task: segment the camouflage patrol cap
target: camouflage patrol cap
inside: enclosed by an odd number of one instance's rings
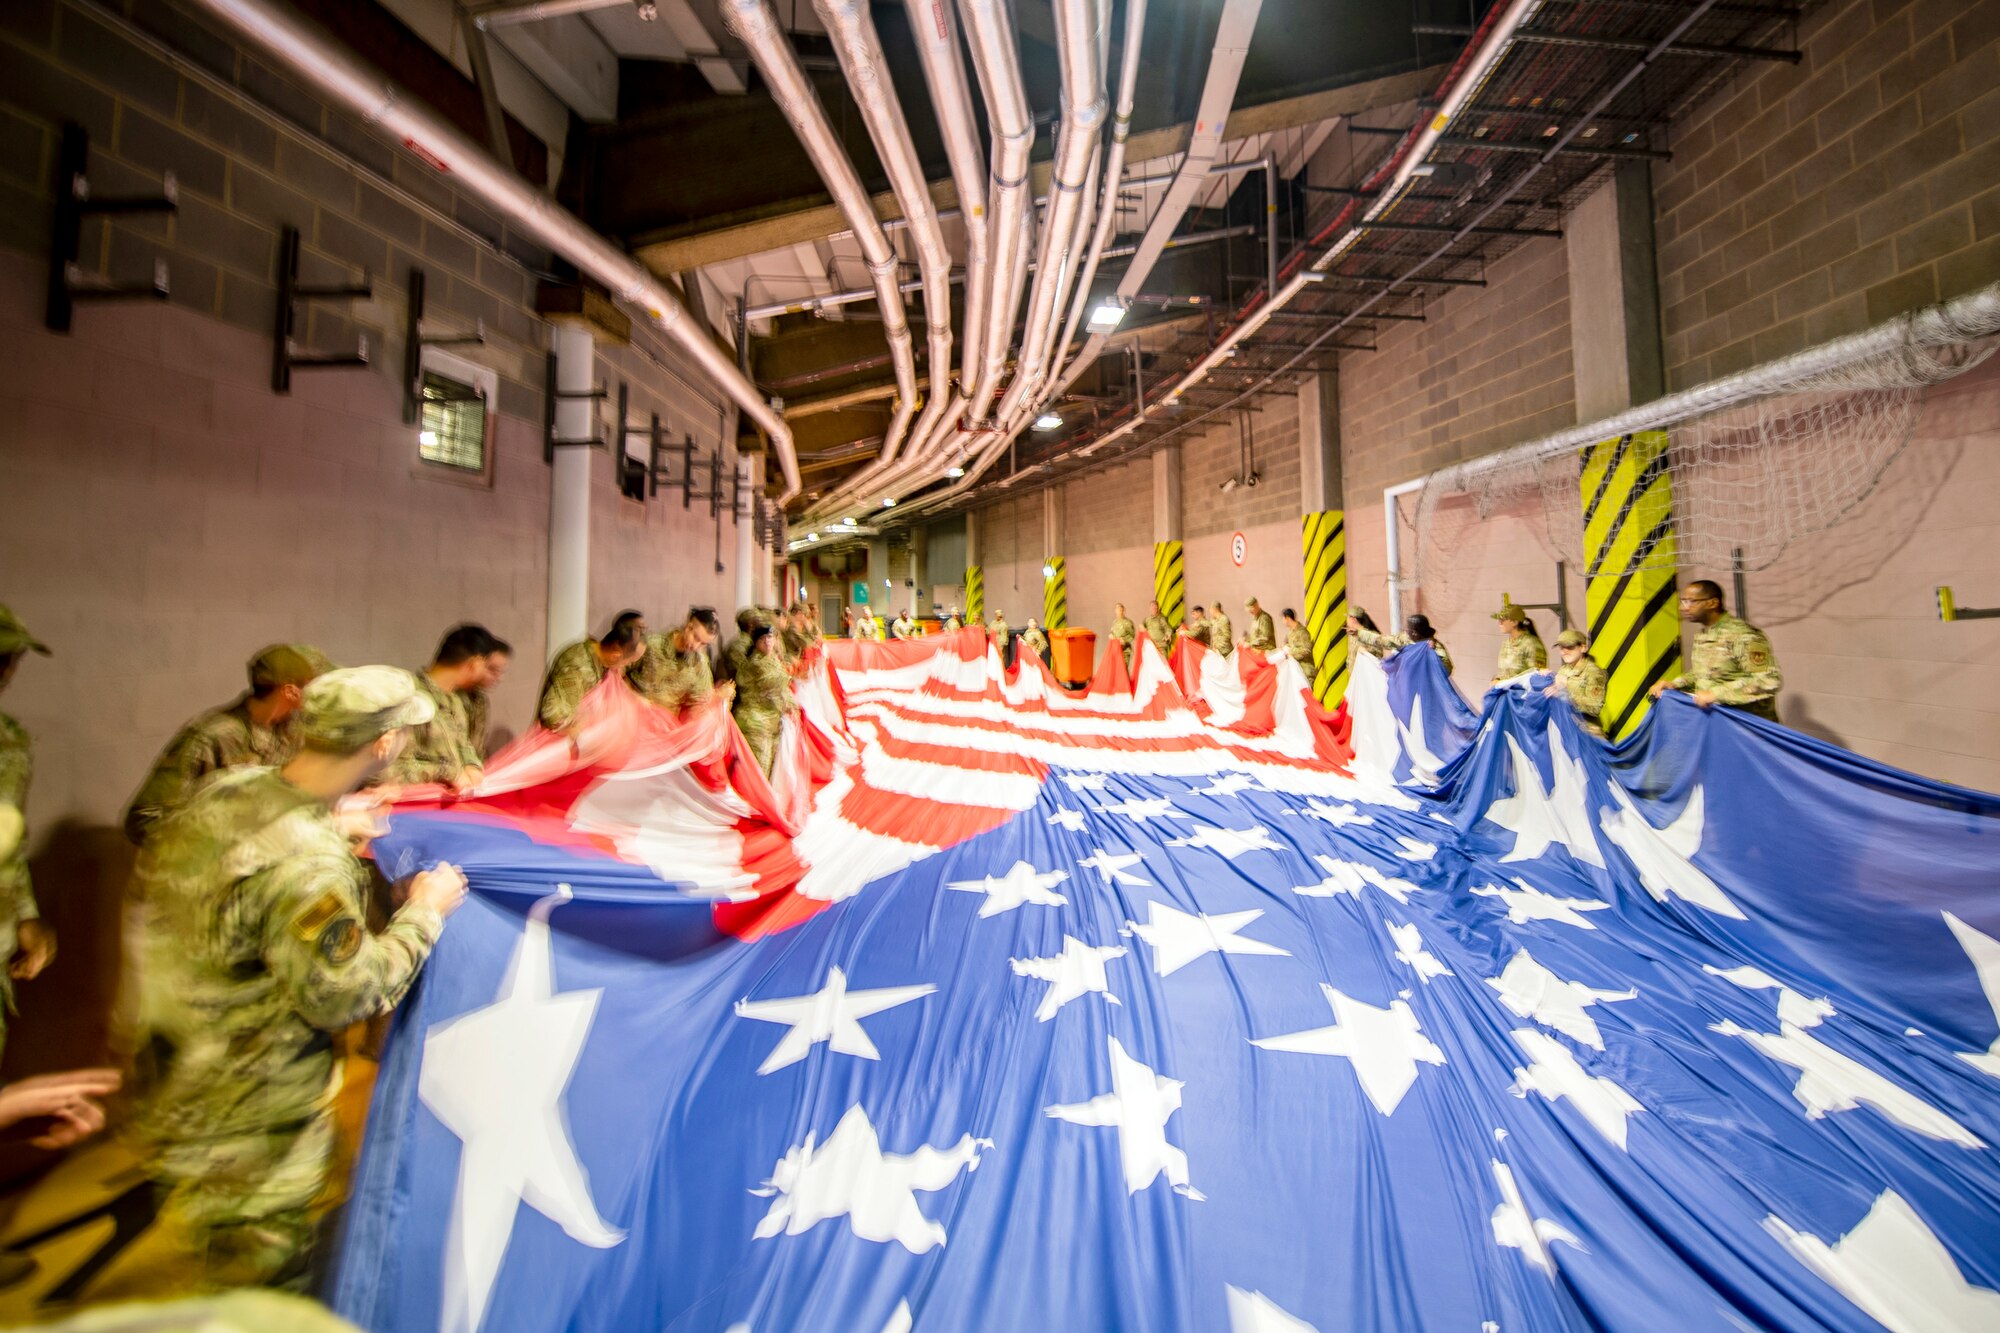
[[[1586,647],[1589,641],[1586,635],[1578,629],[1570,628],[1562,631],[1556,638],[1555,643],[1557,647]]]
[[[435,704],[421,690],[414,674],[399,668],[378,665],[331,670],[313,680],[306,688],[299,716],[300,735],[309,746],[342,754],[351,753],[395,729],[424,724],[435,716]]]
[[[1502,608],[1491,615],[1496,620],[1522,622],[1528,618],[1523,608],[1513,602],[1510,596],[1503,600]]]
[[[248,678],[253,689],[266,689],[287,685],[305,686],[318,677],[334,669],[334,664],[317,649],[304,644],[273,644],[258,652],[247,664]]]
[[[34,637],[8,607],[0,604],[0,654],[10,654],[31,651],[44,655],[51,655],[51,650],[43,643]]]

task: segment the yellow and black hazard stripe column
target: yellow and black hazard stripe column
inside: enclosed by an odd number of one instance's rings
[[[1667,434],[1655,431],[1623,436],[1587,447],[1583,452],[1580,488],[1583,511],[1587,617],[1593,657],[1608,673],[1607,695],[1601,719],[1606,736],[1615,741],[1627,736],[1649,709],[1652,684],[1680,674],[1681,646],[1676,592],[1677,542],[1674,528]]]
[[[1313,641],[1316,667],[1313,684],[1314,694],[1328,709],[1336,706],[1343,695],[1349,675],[1348,646],[1345,629],[1348,612],[1346,581],[1343,510],[1308,512],[1302,518],[1302,538],[1305,605],[1304,622]]]
[[[974,565],[966,568],[964,589],[965,593],[964,619],[967,624],[984,621],[983,567]]]
[[[1045,564],[1044,609],[1043,621],[1045,630],[1052,631],[1067,628],[1067,594],[1066,563],[1063,556],[1049,556]]]
[[[1154,598],[1170,628],[1179,629],[1185,618],[1185,567],[1184,542],[1177,540],[1156,542],[1154,546]]]

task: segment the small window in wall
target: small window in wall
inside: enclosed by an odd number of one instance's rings
[[[441,480],[448,478],[479,484],[490,484],[492,447],[499,386],[497,371],[436,348],[426,347],[422,350],[419,380],[420,396],[416,440],[419,471]]]
[[[423,374],[419,442],[419,455],[426,461],[475,473],[485,470],[487,401],[479,388],[428,368]]]

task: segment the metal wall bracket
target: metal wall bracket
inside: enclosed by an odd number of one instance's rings
[[[483,321],[475,321],[473,334],[448,337],[427,337],[421,332],[425,306],[425,275],[422,269],[412,266],[408,274],[404,377],[405,387],[404,422],[413,425],[419,422],[423,397],[423,377],[422,350],[428,346],[442,347],[485,344]],[[467,400],[478,401],[479,395],[465,395]]]
[[[358,336],[355,353],[334,355],[297,355],[295,347],[298,307],[301,302],[366,299],[372,296],[372,281],[364,276],[362,283],[327,286],[301,284],[298,280],[301,237],[297,227],[287,226],[282,229],[275,322],[272,388],[277,394],[289,394],[292,373],[296,370],[366,366],[370,362],[366,334]]]
[[[1952,588],[1947,585],[1936,588],[1940,620],[1946,622],[1977,619],[2000,618],[2000,608],[1971,608],[1957,606]]]
[[[608,397],[608,391],[600,386],[587,391],[558,389],[556,353],[549,351],[545,359],[545,381],[543,434],[545,463],[553,465],[556,450],[562,448],[602,448],[608,444],[603,436],[595,434],[584,439],[562,439],[557,437],[555,426],[556,407],[559,401],[600,400]]]
[[[177,211],[177,180],[171,172],[166,173],[160,196],[92,199],[88,178],[88,134],[79,124],[63,124],[55,184],[55,212],[51,231],[45,324],[53,332],[70,332],[75,302],[129,299],[165,299],[169,294],[169,272],[165,259],[156,257],[151,285],[137,286],[89,283],[79,262],[83,220],[88,216]]]
[[[1552,610],[1558,618],[1559,629],[1571,628],[1571,622],[1566,602],[1566,562],[1558,561],[1556,565],[1556,592],[1554,601],[1546,603],[1535,603],[1515,602],[1523,610],[1541,609]],[[1511,595],[1503,592],[1503,601],[1511,601]]]

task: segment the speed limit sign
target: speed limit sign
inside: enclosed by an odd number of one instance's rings
[[[1240,530],[1231,535],[1230,550],[1232,560],[1235,566],[1240,567],[1244,565],[1247,554],[1247,544],[1245,536]]]

